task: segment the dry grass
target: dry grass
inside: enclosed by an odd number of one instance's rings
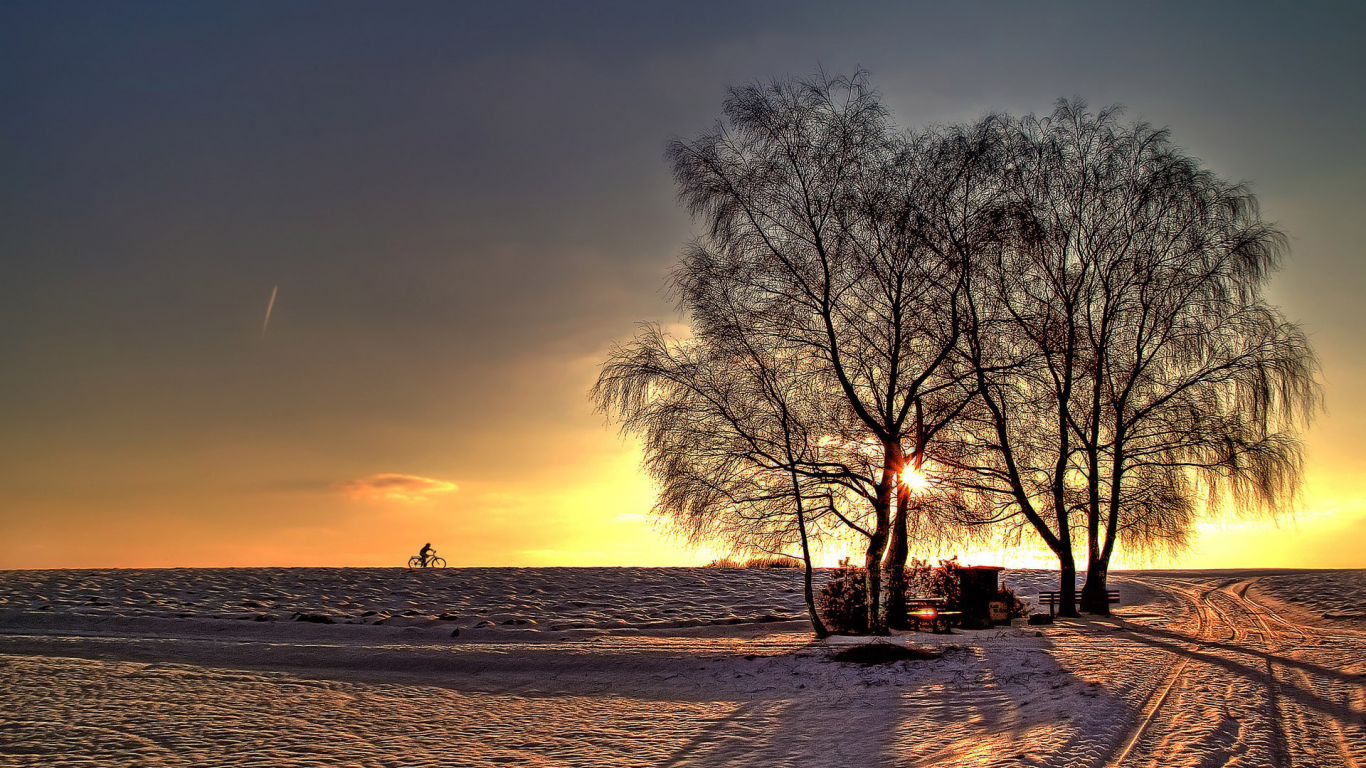
[[[793,558],[770,556],[766,557],[753,557],[743,561],[727,557],[719,558],[712,561],[703,567],[722,569],[769,569],[802,568],[802,562]]]

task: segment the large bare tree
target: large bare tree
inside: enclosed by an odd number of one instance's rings
[[[813,77],[732,88],[724,105],[724,120],[694,140],[673,140],[667,148],[682,202],[707,226],[673,273],[672,282],[697,332],[706,335],[731,322],[740,323],[724,332],[787,346],[806,359],[831,413],[831,432],[822,438],[859,449],[876,464],[871,488],[849,477],[844,488],[866,495],[873,515],[865,554],[870,626],[875,633],[887,629],[887,607],[901,600],[883,601],[883,558],[904,564],[908,515],[930,509],[907,504],[899,480],[907,463],[924,454],[926,443],[967,401],[950,365],[960,328],[957,297],[964,285],[962,261],[927,246],[918,229],[921,196],[937,188],[923,180],[927,167],[918,140],[893,131],[877,98],[860,73],[852,78]]]
[[[912,542],[961,538],[966,526],[1004,530],[1006,540],[1034,533],[1060,560],[1063,613],[1075,613],[1076,546],[1086,541],[1086,608],[1104,612],[1108,567],[1118,542],[1139,548],[1180,547],[1197,519],[1225,500],[1245,512],[1276,511],[1293,495],[1301,472],[1297,432],[1317,405],[1314,358],[1305,336],[1260,296],[1284,249],[1284,236],[1261,219],[1249,190],[1212,175],[1147,124],[1122,125],[1114,109],[1090,114],[1081,102],[1061,102],[1047,118],[990,116],[975,123],[913,133],[898,132],[862,74],[751,84],[729,90],[721,122],[694,139],[670,141],[667,152],[682,201],[705,226],[669,279],[693,337],[672,341],[652,327],[612,355],[595,390],[600,406],[646,439],[646,466],[662,488],[658,511],[695,541],[722,539],[756,546],[799,541],[810,570],[810,530],[852,533],[864,539],[870,628],[884,632],[904,606],[904,566]],[[929,495],[914,496],[904,478],[927,461],[940,480]]]
[[[999,248],[982,250],[973,263],[963,350],[977,374],[980,403],[961,424],[971,438],[958,465],[977,477],[975,490],[1034,531],[1060,560],[1063,612],[1074,612],[1074,534],[1084,535],[1088,554],[1084,608],[1107,613],[1106,578],[1117,540],[1140,548],[1182,545],[1199,516],[1227,499],[1241,512],[1276,510],[1292,496],[1301,470],[1296,428],[1310,416],[1317,401],[1312,352],[1302,332],[1262,299],[1261,288],[1283,252],[1284,236],[1260,218],[1255,199],[1244,186],[1224,182],[1174,146],[1167,132],[1143,124],[1121,125],[1116,110],[1088,113],[1083,103],[1063,101],[1050,117],[1009,121],[1000,162]]]

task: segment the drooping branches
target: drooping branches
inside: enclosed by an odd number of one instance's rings
[[[1088,113],[1082,103],[1061,102],[1050,118],[991,116],[972,124],[908,133],[895,130],[864,74],[750,84],[729,90],[718,125],[694,139],[670,141],[666,152],[683,204],[704,226],[669,278],[692,335],[677,340],[648,325],[632,343],[614,350],[593,392],[600,408],[643,439],[646,468],[661,489],[656,512],[690,541],[724,541],[767,550],[800,541],[808,561],[811,538],[848,535],[864,541],[870,628],[884,631],[902,602],[899,579],[911,540],[953,539],[990,529],[1035,534],[1060,559],[1064,613],[1073,611],[1074,548],[1085,538],[1089,598],[1101,595],[1114,547],[1181,547],[1197,519],[1225,500],[1244,510],[1274,511],[1292,497],[1301,472],[1297,432],[1316,408],[1315,363],[1305,335],[1260,296],[1284,251],[1284,236],[1261,218],[1247,188],[1222,181],[1173,145],[1166,130],[1119,123],[1117,110]],[[904,473],[923,464],[936,475],[932,490],[913,498]]]
[[[1143,124],[1121,125],[1115,109],[1090,114],[1081,102],[1060,102],[1052,117],[1011,121],[1004,149],[1001,248],[975,258],[965,351],[978,374],[982,408],[963,426],[974,442],[963,453],[985,488],[1010,502],[1061,560],[1065,609],[1070,609],[1073,528],[1086,535],[1088,570],[1085,608],[1105,612],[1105,576],[1117,540],[1139,548],[1180,547],[1211,502],[1231,501],[1241,511],[1278,509],[1292,497],[1301,470],[1296,432],[1317,404],[1313,354],[1301,331],[1261,298],[1261,289],[1284,251],[1284,236],[1259,217],[1255,200],[1243,186],[1224,182],[1172,145],[1168,133]]]

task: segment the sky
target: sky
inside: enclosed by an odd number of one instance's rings
[[[1357,3],[1101,3],[523,2],[494,3],[212,2],[6,2],[0,10],[0,568],[88,567],[400,565],[426,541],[456,566],[681,565],[710,559],[664,536],[648,515],[653,489],[639,471],[640,450],[595,413],[586,393],[611,343],[629,338],[640,320],[681,321],[664,292],[665,275],[696,227],[678,204],[662,150],[668,137],[697,135],[718,119],[725,86],[769,77],[866,69],[898,123],[910,127],[973,119],[989,111],[1048,113],[1057,98],[1078,96],[1171,129],[1176,142],[1225,178],[1252,181],[1266,216],[1290,234],[1293,255],[1268,292],[1310,334],[1320,356],[1327,410],[1305,436],[1310,463],[1299,511],[1281,521],[1208,525],[1184,555],[1153,561],[1129,555],[1124,564],[1193,567],[1366,567],[1366,462],[1359,449],[1366,409],[1358,395],[1366,351],[1360,230],[1366,201],[1365,6]],[[1030,552],[966,553],[983,562],[1023,566],[1048,560]]]

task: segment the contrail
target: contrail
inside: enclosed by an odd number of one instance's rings
[[[266,311],[261,337],[263,338],[267,330],[271,314],[278,290],[278,284],[273,287]]]

